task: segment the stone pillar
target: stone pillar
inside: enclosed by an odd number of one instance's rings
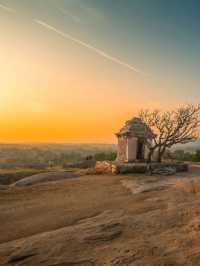
[[[137,140],[139,140],[135,137],[129,137],[127,140],[127,160],[125,161],[130,162],[132,162],[136,160],[137,154]]]
[[[127,160],[127,144],[128,140],[126,136],[119,136],[118,139],[118,145],[117,160],[121,162],[126,162]]]

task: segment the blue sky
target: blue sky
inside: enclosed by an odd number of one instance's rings
[[[199,72],[200,66],[200,37],[199,33],[200,25],[200,2],[196,0],[92,0],[0,0],[0,29],[2,33],[0,37],[0,55],[3,59],[0,63],[0,68],[3,73],[1,81],[2,94],[1,109],[13,119],[14,115],[10,110],[12,105],[16,107],[20,122],[24,113],[44,124],[47,115],[51,114],[68,121],[73,121],[70,128],[77,132],[84,118],[86,124],[96,123],[94,117],[99,117],[103,110],[102,124],[106,121],[109,129],[106,134],[102,134],[102,139],[108,139],[112,132],[127,118],[140,108],[169,107],[184,103],[199,102],[200,98],[199,90],[200,78]],[[99,121],[95,130],[99,130],[101,124]],[[113,119],[120,122],[111,125]],[[43,111],[44,120],[40,119]],[[54,134],[49,139],[55,140]],[[87,132],[79,132],[86,136]],[[26,105],[24,99],[29,99]],[[68,116],[61,117],[67,112]],[[61,121],[59,126],[62,132]],[[12,122],[8,128],[12,128]],[[66,110],[70,109],[70,113]]]

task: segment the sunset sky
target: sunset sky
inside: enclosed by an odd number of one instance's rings
[[[183,103],[193,103],[200,102],[200,1],[196,0],[71,0],[0,0],[0,133],[0,142],[74,142],[110,143],[115,142],[114,133],[123,125],[124,121],[134,116],[139,108],[170,108]]]

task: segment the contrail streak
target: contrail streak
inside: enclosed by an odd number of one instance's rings
[[[117,58],[112,56],[101,50],[91,45],[76,38],[48,24],[43,21],[36,19],[34,19],[35,22],[40,25],[47,29],[55,32],[61,36],[80,45],[89,49],[93,51],[97,54],[111,61],[129,69],[135,72],[144,75],[148,75],[146,74],[140,70],[129,64],[125,62],[124,62]]]
[[[0,8],[6,11],[11,13],[15,13],[16,11],[15,10],[4,5],[0,4]]]

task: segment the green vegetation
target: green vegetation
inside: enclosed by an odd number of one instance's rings
[[[111,161],[115,160],[117,155],[116,152],[100,152],[102,153],[98,153],[94,155],[95,160],[100,161],[105,161],[103,160]]]
[[[200,162],[200,150],[198,149],[199,150],[195,150],[197,151],[193,154],[192,159],[193,162]]]
[[[185,150],[176,150],[172,155],[173,158],[179,161],[192,161],[193,155],[192,153],[184,151]]]
[[[176,150],[172,152],[171,152],[168,150],[165,154],[165,159],[167,159],[179,161],[183,161],[196,162],[200,162],[200,149],[195,150],[197,151],[192,152],[181,150]]]

